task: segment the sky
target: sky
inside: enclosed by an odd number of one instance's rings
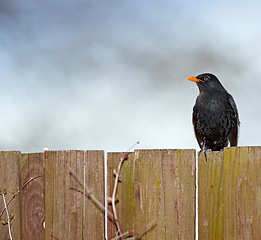
[[[192,111],[198,92],[196,84],[187,80],[187,77],[206,72],[215,74],[235,100],[238,107],[241,124],[239,140],[239,146],[261,145],[261,129],[259,125],[261,118],[260,104],[261,100],[261,30],[260,1],[176,1],[134,0],[130,1],[114,0],[110,1],[70,0],[21,1],[17,0],[9,1],[0,1],[0,53],[1,75],[0,102],[1,109],[0,126],[0,145],[2,150],[18,150],[24,152],[41,152],[45,147],[54,150],[85,149],[99,149],[107,151],[125,151],[136,142],[141,143],[134,148],[149,149],[186,149],[193,148],[199,150],[193,131],[192,120]]]

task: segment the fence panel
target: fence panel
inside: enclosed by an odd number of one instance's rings
[[[207,152],[207,162],[202,154],[200,154],[199,161],[199,177],[198,181],[199,189],[199,239],[254,239],[258,240],[261,239],[261,184],[261,147],[233,147],[231,148],[225,148],[223,152]]]
[[[44,178],[39,178],[29,183],[11,203],[8,208],[10,214],[14,212],[15,218],[11,223],[12,235],[14,239],[80,239],[104,239],[104,212],[87,194],[91,193],[104,206],[104,151],[73,151],[47,151],[43,153],[22,154],[17,151],[0,152],[0,188],[7,190],[6,200],[8,201],[30,178],[44,174]],[[116,209],[122,232],[130,231],[130,234],[137,235],[143,239],[195,239],[195,193],[196,189],[195,160],[196,150],[135,150],[122,165],[120,181],[118,184]],[[261,147],[232,147],[220,152],[207,152],[207,161],[202,153],[198,158],[199,239],[261,239],[261,173]],[[115,179],[113,170],[117,169],[121,157],[125,153],[107,153],[108,196],[112,195]],[[107,228],[109,239],[115,236],[117,231],[114,222],[109,219]],[[9,239],[8,227],[0,224],[0,240]],[[84,199],[83,189],[84,179],[84,161],[85,163],[85,182],[86,194]],[[0,203],[0,212],[4,207],[2,197]],[[46,223],[45,231],[42,226],[44,218]],[[0,221],[6,220],[5,212]]]
[[[85,151],[86,171],[86,176],[85,183],[86,187],[97,199],[104,207],[104,151],[91,150],[93,151]],[[104,211],[99,208],[91,199],[86,197],[85,200],[85,208],[84,231],[84,239],[89,239],[102,240],[105,238],[104,219],[105,218]]]
[[[116,205],[118,218],[121,225],[122,231],[125,232],[129,230],[133,230],[134,225],[133,224],[133,213],[134,191],[133,168],[133,153],[130,153],[127,160],[125,160],[122,166],[120,176],[120,182],[118,182],[117,193],[117,201]],[[108,163],[107,172],[108,170],[107,177],[107,190],[108,194],[107,199],[112,196],[115,180],[114,170],[117,170],[121,157],[126,153],[117,152],[113,153],[107,153],[107,165]],[[117,231],[116,226],[112,220],[108,217],[108,226],[107,230],[109,239],[116,236]],[[112,212],[112,208],[110,204],[108,206],[108,210]]]
[[[45,201],[44,194],[44,177],[40,177],[32,181],[27,185],[23,189],[20,194],[21,198],[21,206],[22,230],[20,239],[31,240],[45,240],[45,231],[43,225],[45,217],[44,206]],[[20,163],[21,167],[21,173],[20,175],[21,181],[20,188],[31,178],[44,175],[43,153],[31,153],[29,154],[22,154]],[[14,201],[18,201],[15,198]]]
[[[18,191],[20,187],[20,160],[21,154],[17,151],[4,151],[6,152],[0,151],[0,187],[2,191],[6,188],[7,194],[5,197],[7,202],[10,198],[11,200],[12,195]],[[22,225],[21,218],[21,207],[20,196],[18,195],[11,203],[8,208],[9,214],[14,214],[14,218],[12,221],[11,225],[12,237],[15,239],[20,239],[21,223]],[[5,240],[9,238],[8,226],[0,224],[0,240]],[[4,205],[2,196],[1,194],[0,205],[0,213],[4,209]],[[5,211],[2,216],[1,221],[6,220],[7,222],[7,216]]]
[[[223,158],[224,152],[222,151],[220,152],[207,152],[207,162],[204,156],[203,152],[199,155],[198,162],[198,213],[199,239],[223,239],[223,226],[224,216],[224,177]]]
[[[45,195],[46,239],[84,239],[104,239],[104,212],[99,209],[90,199],[87,195],[83,193],[84,175],[84,159],[85,157],[86,171],[86,176],[85,180],[86,188],[86,192],[91,192],[104,206],[104,151],[86,151],[84,156],[84,151],[73,150],[71,151],[45,151]]]
[[[225,208],[224,221],[224,239],[246,239],[261,240],[261,147],[240,147],[234,148],[226,148],[224,151],[224,204]]]
[[[75,189],[82,190],[81,186],[70,176],[70,168],[74,171],[78,177],[83,183],[84,155],[84,151],[73,150],[71,151],[45,151],[45,205],[46,227],[46,239],[82,239],[83,229],[83,194]]]
[[[121,174],[121,180],[118,191],[119,201],[117,204],[117,211],[123,232],[130,230],[134,230],[134,235],[143,236],[147,239],[195,239],[195,189],[196,178],[195,171],[195,150],[136,150],[124,164]],[[108,153],[108,169],[109,195],[111,195],[113,187],[114,181],[112,170],[117,168],[121,154],[115,153]]]

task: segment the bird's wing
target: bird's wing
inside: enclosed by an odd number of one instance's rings
[[[229,93],[229,102],[234,112],[236,118],[236,122],[235,126],[231,129],[231,132],[229,136],[230,146],[237,146],[238,142],[238,129],[240,124],[238,111],[237,108],[236,104],[232,96]]]

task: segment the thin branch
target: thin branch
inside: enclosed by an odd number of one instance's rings
[[[115,172],[115,179],[113,191],[111,199],[112,203],[112,206],[114,218],[119,234],[118,236],[122,236],[122,232],[119,221],[118,220],[116,208],[116,196],[117,190],[119,179],[121,168],[124,161],[127,160],[129,153],[129,151],[136,145],[140,143],[138,142],[137,141],[134,145],[129,148],[125,154],[121,157],[120,162],[118,166],[117,172]],[[119,237],[119,239],[122,239],[122,237]]]
[[[82,183],[81,179],[78,178],[75,172],[71,169],[70,169],[69,173],[83,189],[85,186],[85,193],[88,198],[101,210],[105,213],[106,212],[107,212],[107,216],[112,220],[113,220],[116,225],[119,235],[113,240],[119,239],[123,239],[123,237],[128,235],[132,233],[134,231],[130,230],[124,233],[122,233],[119,222],[117,216],[116,205],[115,207],[116,201],[116,196],[119,179],[121,168],[124,161],[128,158],[129,152],[135,145],[139,144],[139,142],[137,142],[121,157],[117,172],[115,172],[115,180],[113,192],[111,199],[113,211],[113,213],[106,209],[105,208],[101,202],[94,196],[89,188],[86,188],[86,185]],[[84,194],[84,191],[79,190],[75,188],[69,188],[71,189],[79,192],[83,194]]]
[[[8,224],[7,222],[8,226],[10,239],[10,240],[14,239],[12,238],[11,227],[11,223],[10,225],[11,221],[10,223],[9,213],[7,207],[6,200],[5,199],[5,195],[3,192],[2,195],[5,207],[8,220]]]
[[[119,236],[123,235],[122,234],[121,228],[117,217],[116,204],[116,196],[118,184],[119,178],[120,173],[122,164],[127,157],[129,153],[127,153],[122,157],[121,158],[120,163],[119,163],[117,172],[115,172],[115,178],[114,187],[111,199],[112,203],[112,206],[114,218],[117,227],[118,233],[119,231]],[[122,239],[122,237],[119,238]]]
[[[137,145],[141,143],[138,141],[130,147],[126,152],[126,153],[130,153],[128,152],[135,147]]]
[[[20,189],[14,194],[13,195],[9,201],[7,202],[7,206],[9,206],[9,205],[14,198],[26,187],[29,183],[36,179],[45,176],[43,175],[38,175],[40,176],[32,177],[23,185],[21,189]],[[5,207],[0,214],[0,220],[1,218],[1,217],[6,209]]]
[[[140,233],[130,237],[126,238],[123,239],[128,240],[126,239],[130,240],[136,240],[134,239],[138,240],[142,238],[146,233],[155,227],[156,227],[157,223],[156,219],[153,219],[145,228],[145,230]],[[129,235],[134,233],[134,230],[129,230],[125,232],[110,240],[116,240],[122,238],[120,237],[125,237]]]
[[[133,230],[129,230],[125,232],[120,235],[119,235],[112,239],[110,240],[116,240],[129,235],[129,234],[133,234]]]
[[[101,202],[94,196],[88,187],[86,187],[85,192],[86,197],[87,197],[104,213],[105,213],[105,208]],[[77,183],[81,185],[82,188],[83,186],[83,185],[81,181],[77,176],[73,170],[71,168],[69,172],[74,179],[75,179]],[[113,212],[112,214],[108,209],[107,211],[107,215],[113,222],[114,220]],[[79,192],[83,194],[84,192],[75,188],[69,188],[71,189]]]

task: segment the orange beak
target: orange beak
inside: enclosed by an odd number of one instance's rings
[[[195,78],[197,77],[192,76],[190,77],[187,78],[187,79],[194,82],[200,82],[202,80]]]

